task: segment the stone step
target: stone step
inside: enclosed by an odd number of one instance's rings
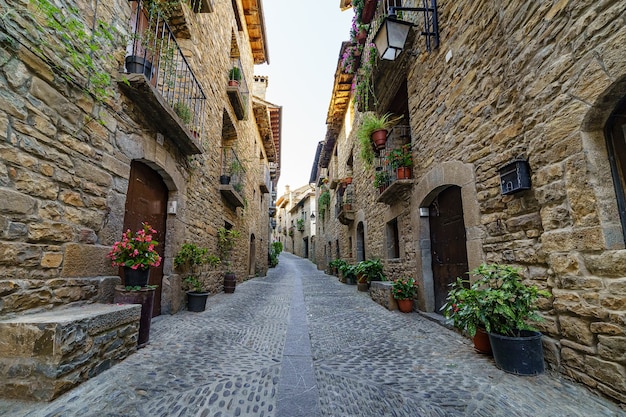
[[[136,350],[141,309],[140,305],[95,304],[67,307],[0,320],[0,395],[9,398],[43,401],[50,401],[66,391],[118,363]]]

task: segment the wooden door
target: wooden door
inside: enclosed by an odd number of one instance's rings
[[[364,261],[366,256],[365,249],[365,241],[364,226],[361,221],[357,226],[357,237],[356,235],[357,243],[357,257],[356,262]]]
[[[465,277],[468,270],[466,246],[466,238],[460,187],[452,186],[441,192],[431,204],[429,210],[431,249],[435,301],[435,312],[439,313],[440,308],[444,305],[449,289],[449,284],[454,282],[457,277]]]
[[[256,274],[256,239],[254,234],[252,234],[250,238],[249,249],[249,262],[248,275],[251,276],[255,276]]]
[[[143,221],[149,224],[158,232],[152,237],[159,243],[156,248],[160,256],[164,256],[166,224],[166,212],[168,196],[168,189],[160,175],[148,166],[140,162],[132,161],[125,209],[124,224],[124,230],[129,229],[134,232],[142,228]],[[163,273],[163,263],[158,267],[150,268],[149,284],[158,286],[155,292],[155,298],[153,308],[153,317],[161,314],[161,296]]]

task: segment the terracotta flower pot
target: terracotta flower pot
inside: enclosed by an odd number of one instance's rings
[[[399,311],[400,311],[404,313],[409,313],[413,311],[413,300],[411,299],[396,299],[398,306]]]
[[[387,130],[383,129],[379,129],[381,130],[377,130],[372,133],[371,138],[377,150],[381,150],[385,148],[387,136]]]
[[[491,346],[488,334],[484,329],[478,328],[477,327],[475,336],[473,338],[474,347],[477,352],[491,355],[492,353]]]
[[[409,167],[398,167],[396,171],[398,180],[405,179],[410,179],[411,177],[411,168]]]

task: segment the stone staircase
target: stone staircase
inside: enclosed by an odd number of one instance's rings
[[[121,361],[136,350],[141,309],[141,305],[126,305],[104,304],[113,302],[112,294],[108,294],[100,288],[96,297],[67,305],[42,307],[0,317],[0,396],[26,400],[49,401]],[[98,282],[105,288],[110,288],[112,283],[119,282],[119,277],[101,278],[85,280],[88,285]]]

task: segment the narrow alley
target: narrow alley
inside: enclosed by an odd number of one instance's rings
[[[352,416],[626,416],[617,406],[554,374],[548,373],[534,377],[513,376],[497,369],[490,358],[474,353],[470,341],[417,313],[406,314],[386,309],[372,301],[368,295],[325,274],[307,260],[283,252],[278,266],[262,277],[239,284],[233,294],[220,293],[209,298],[206,311],[199,313],[182,312],[172,316],[161,316],[153,321],[149,345],[118,364],[50,403],[29,403],[0,400],[0,415],[8,417],[171,416],[277,416],[281,417]]]

